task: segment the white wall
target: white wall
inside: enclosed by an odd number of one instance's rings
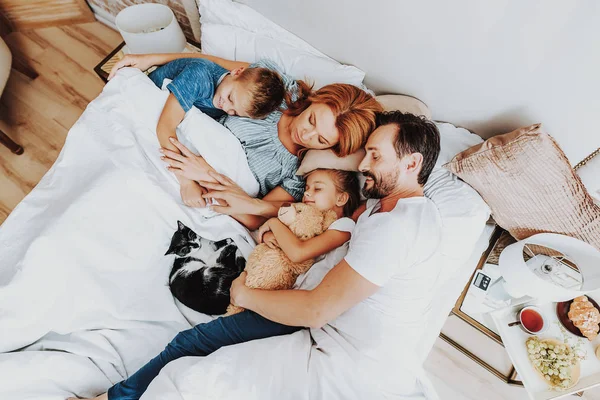
[[[541,122],[558,141],[573,165],[600,146],[600,130],[595,120],[600,113],[600,0],[564,0],[560,1],[506,0],[482,1],[478,0],[428,1],[372,0],[242,0],[247,4],[335,59],[355,65],[367,73],[365,83],[378,93],[404,93],[418,97],[430,106],[434,119],[447,121],[470,128],[484,137],[507,132],[520,126]]]

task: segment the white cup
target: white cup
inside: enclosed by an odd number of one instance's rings
[[[131,6],[124,9],[117,15],[115,22],[128,48],[129,52],[134,54],[157,53],[175,53],[182,52],[186,46],[186,39],[171,9],[167,6],[160,4],[146,3]]]
[[[547,328],[547,321],[542,311],[538,307],[532,306],[527,306],[522,308],[517,315],[518,321],[508,324],[509,327],[513,326],[518,325],[526,332],[530,334],[535,335],[543,333]],[[532,326],[528,326],[527,322],[524,323],[524,313],[529,311],[535,315],[538,314],[535,318],[539,317],[541,323],[541,327],[535,331]]]

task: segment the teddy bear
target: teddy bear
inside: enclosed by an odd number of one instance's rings
[[[249,256],[245,268],[247,275],[246,283],[247,287],[274,290],[292,289],[298,276],[306,272],[314,263],[314,259],[307,260],[299,263],[292,262],[281,249],[272,249],[262,242],[256,246]],[[307,240],[324,233],[337,218],[336,212],[329,210],[324,212],[309,204],[299,203],[286,203],[279,208],[278,219],[284,224],[301,240]],[[230,303],[226,315],[232,315],[245,310]]]

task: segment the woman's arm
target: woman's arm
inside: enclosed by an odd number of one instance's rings
[[[134,67],[144,71],[153,66],[158,66],[163,65],[171,61],[182,58],[202,58],[207,59],[217,64],[230,71],[237,68],[249,66],[251,64],[245,62],[228,60],[219,57],[193,52],[188,53],[175,53],[139,54],[129,54],[115,64],[109,73],[108,80],[112,79],[118,70],[124,67]]]
[[[279,246],[291,261],[297,263],[312,259],[327,253],[343,244],[350,239],[351,235],[349,232],[345,232],[334,230],[328,230],[321,234],[305,241],[300,240],[293,232],[277,218],[272,218],[267,221],[268,226],[273,233]]]
[[[230,214],[231,216],[250,230],[258,229],[266,220],[266,219],[277,215],[279,209],[283,203],[295,202],[295,199],[286,191],[280,187],[276,187],[261,199],[255,199],[262,203],[258,215],[250,214]],[[213,206],[214,210],[221,212],[218,206]]]
[[[215,179],[217,183],[202,181],[198,182],[210,191],[203,196],[206,198],[213,198],[219,201],[220,205],[211,207],[216,211],[234,217],[241,223],[251,230],[257,229],[264,223],[266,219],[277,215],[279,209],[282,204],[288,202],[293,202],[296,200],[284,189],[278,186],[261,199],[252,198],[230,179],[224,175],[214,172],[210,172],[210,176]]]
[[[233,304],[253,311],[268,319],[285,325],[320,328],[360,302],[374,294],[380,288],[356,272],[346,261],[344,259],[326,275],[321,283],[314,290],[265,290],[248,288],[245,284],[246,271],[233,282],[231,289],[231,299]]]

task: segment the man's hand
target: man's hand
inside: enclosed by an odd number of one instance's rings
[[[206,205],[203,195],[205,191],[197,182],[189,180],[181,180],[180,193],[184,204],[190,207],[205,207]]]
[[[230,300],[233,305],[240,307],[246,308],[245,305],[247,298],[247,296],[250,290],[246,285],[247,272],[243,271],[238,278],[233,281],[230,290]]]
[[[176,139],[171,137],[169,140],[182,154],[178,154],[177,152],[164,148],[160,149],[160,152],[165,155],[160,158],[169,165],[168,169],[178,177],[195,181],[216,182],[208,173],[214,169],[204,160],[204,158],[193,153]]]
[[[145,71],[151,67],[155,65],[155,60],[154,55],[150,54],[127,54],[120,60],[114,65],[109,74],[108,81],[112,79],[118,70],[124,67],[132,67],[140,69],[141,71]]]

